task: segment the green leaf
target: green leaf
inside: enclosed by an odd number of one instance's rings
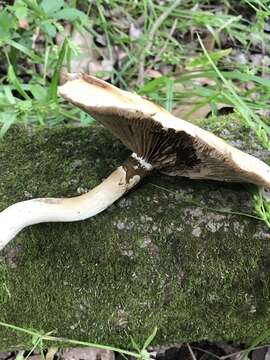
[[[60,73],[65,56],[67,48],[67,44],[68,44],[67,40],[65,39],[61,48],[55,68],[53,74],[51,83],[49,87],[49,91],[48,94],[49,100],[51,99],[55,101],[57,100],[57,88],[60,76]]]
[[[27,7],[33,11],[37,17],[46,18],[46,14],[44,10],[38,5],[36,0],[20,0],[27,5]]]
[[[143,349],[140,353],[141,355],[141,359],[144,360],[151,360],[151,358],[150,354],[147,350]]]
[[[15,359],[16,360],[25,360],[24,356],[22,355],[17,355]]]
[[[167,78],[166,81],[166,110],[170,112],[172,111],[173,103],[173,80],[169,78]]]
[[[259,84],[270,88],[270,81],[269,79],[254,75],[246,73],[243,73],[237,70],[229,72],[222,72],[222,73],[225,78],[233,79],[237,79],[243,81],[251,81],[255,82]]]
[[[138,352],[139,354],[141,350],[140,349],[140,348],[133,338],[131,336],[131,341],[133,349],[137,350]]]
[[[147,338],[144,344],[143,349],[144,350],[149,346],[155,337],[157,332],[157,326],[156,326],[153,331],[151,335]]]
[[[150,94],[151,92],[155,92],[159,89],[162,89],[165,85],[166,87],[167,77],[163,76],[152,80],[151,80],[139,89],[139,94]]]
[[[56,12],[62,8],[64,4],[64,0],[44,0],[41,2],[41,6],[43,10],[44,10],[47,15],[51,15],[55,12]]]
[[[210,62],[207,56],[205,55],[201,55],[193,59],[187,64],[186,68],[190,70],[191,69],[198,67],[204,67],[210,64]],[[216,63],[221,59],[228,56],[231,52],[232,50],[233,49],[230,48],[226,49],[210,53],[209,54],[209,55],[214,63]]]
[[[35,333],[37,334],[33,334],[32,337],[31,341],[34,347],[36,347],[41,340],[41,334]]]
[[[41,86],[42,85],[36,84],[30,84],[29,86],[29,90],[30,90],[34,98],[35,99],[41,102],[46,100],[47,94],[46,88]]]
[[[6,8],[2,11],[0,11],[0,38],[1,40],[5,40],[11,37],[11,31],[13,26],[13,22],[11,17]]]
[[[71,21],[80,20],[83,22],[84,22],[88,19],[86,15],[81,11],[75,8],[67,8],[63,9],[54,14],[53,17],[57,19],[67,20]]]
[[[12,93],[11,88],[11,87],[7,85],[8,86],[4,86],[4,90],[5,96],[7,100],[9,103],[9,104],[13,105],[17,102],[16,101]]]
[[[92,124],[93,123],[97,121],[93,118],[93,117],[82,111],[81,110],[79,114],[80,116],[80,120],[81,124],[86,125]]]
[[[34,61],[38,63],[42,63],[42,58],[37,55],[31,50],[17,42],[14,41],[10,39],[8,40],[6,40],[6,44],[10,45],[10,46],[15,48],[16,49],[20,51],[29,57]]]
[[[14,85],[15,89],[19,92],[22,97],[28,100],[31,98],[27,94],[22,87],[20,82],[17,77],[14,70],[14,69],[10,62],[9,64],[8,69],[8,78],[11,84],[12,83]]]
[[[16,113],[12,112],[14,113],[2,113],[1,116],[1,120],[3,124],[0,130],[0,138],[4,138],[3,137],[5,134],[14,123],[16,119]]]
[[[13,8],[12,6],[15,15],[19,20],[21,19],[25,19],[27,16],[28,10],[26,6],[22,3],[16,2],[13,6]]]
[[[51,20],[46,20],[41,23],[41,27],[44,32],[52,38],[56,36],[56,27],[49,21]]]

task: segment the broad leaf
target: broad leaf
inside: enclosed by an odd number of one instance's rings
[[[51,15],[55,12],[59,11],[63,6],[64,4],[64,0],[44,0],[41,2],[41,6],[43,10],[44,10],[46,14],[50,16]]]
[[[13,22],[11,17],[6,8],[2,11],[0,11],[0,40],[5,40],[9,38],[10,38],[11,32],[13,26]]]
[[[58,19],[67,20],[71,21],[80,20],[83,22],[87,20],[87,16],[82,12],[79,10],[75,8],[67,8],[63,9],[54,14],[54,18]]]
[[[47,95],[47,91],[46,88],[38,84],[30,84],[29,86],[29,90],[30,90],[32,94],[35,99],[41,102],[46,100]]]
[[[27,18],[27,14],[28,10],[26,6],[22,3],[18,3],[18,2],[13,5],[13,7],[14,13],[16,17],[20,20],[22,19],[26,19]]]
[[[41,27],[44,32],[52,38],[56,36],[56,27],[48,20],[41,22]]]

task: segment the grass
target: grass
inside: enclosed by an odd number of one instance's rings
[[[25,360],[36,350],[38,350],[42,356],[42,358],[45,358],[44,355],[45,344],[52,342],[55,344],[64,344],[67,346],[79,346],[92,347],[98,349],[108,350],[116,352],[122,355],[126,359],[128,355],[137,359],[146,360],[150,360],[150,355],[147,350],[147,349],[154,339],[158,330],[156,326],[152,332],[145,341],[141,349],[138,344],[131,338],[131,342],[133,347],[135,351],[130,351],[110,346],[84,341],[80,341],[71,339],[63,338],[52,336],[53,331],[45,334],[41,332],[34,330],[22,328],[8,323],[0,322],[0,326],[19,332],[24,333],[30,336],[33,346],[27,357],[23,358]]]
[[[65,37],[63,20],[68,21],[80,32],[102,38],[105,45],[91,44],[102,58],[115,63],[111,71],[107,71],[107,76],[112,82],[123,88],[135,90],[154,99],[169,109],[178,102],[188,102],[189,97],[196,96],[200,98],[197,108],[208,102],[235,105],[234,97],[228,97],[227,84],[220,82],[220,74],[228,82],[233,82],[237,96],[248,104],[252,110],[267,109],[270,90],[270,81],[257,75],[262,71],[269,72],[267,68],[254,67],[250,64],[238,65],[233,63],[233,70],[229,52],[225,50],[214,50],[209,53],[216,65],[219,61],[224,69],[217,74],[206,59],[202,57],[202,50],[195,36],[190,31],[194,29],[203,35],[207,34],[213,37],[217,49],[221,47],[221,37],[224,33],[232,45],[245,49],[253,48],[268,47],[268,34],[262,30],[269,14],[267,1],[249,1],[233,2],[228,6],[224,1],[219,13],[204,0],[199,8],[194,1],[182,1],[169,7],[150,1],[137,2],[112,0],[107,5],[102,1],[76,8],[76,2],[66,2],[58,0],[53,5],[47,0],[37,2],[33,0],[18,0],[11,6],[5,6],[0,17],[0,47],[4,51],[6,60],[0,75],[0,110],[3,115],[1,122],[5,125],[1,131],[1,136],[16,122],[40,124],[48,123],[52,125],[62,122],[66,119],[86,119],[79,110],[68,108],[56,97],[56,88],[61,66],[69,63],[71,58],[78,55],[78,47],[66,36],[65,49],[55,45],[55,34]],[[132,38],[129,33],[129,25],[144,15],[142,35],[137,39]],[[42,32],[43,47],[41,52],[32,42],[33,35],[37,36],[37,29]],[[215,85],[206,87],[194,83],[196,78],[206,77],[214,80]],[[237,6],[256,15],[252,23],[244,16],[238,14]],[[149,74],[149,70],[157,69],[161,77],[153,80]],[[124,60],[117,59],[114,46],[124,53]],[[243,90],[242,84],[251,83],[255,86],[250,90]],[[261,94],[255,103],[251,98],[252,94]],[[248,126],[256,125],[257,121],[254,117]],[[172,78],[175,84],[181,84],[183,89],[172,85]],[[28,27],[23,28],[22,23],[26,18]],[[191,42],[186,40],[184,36],[191,36]],[[266,125],[261,122],[263,130]],[[99,75],[105,75],[103,70]]]
[[[153,331],[144,342],[143,346],[141,348],[131,337],[131,344],[135,351],[130,351],[111,346],[88,342],[86,341],[81,341],[59,337],[52,336],[53,331],[45,334],[39,331],[19,327],[8,323],[0,322],[0,326],[7,328],[13,331],[24,333],[31,337],[32,347],[27,356],[16,357],[16,360],[27,360],[32,355],[34,351],[38,351],[40,354],[42,359],[45,359],[44,351],[48,346],[49,343],[53,343],[53,345],[78,346],[89,347],[99,349],[112,351],[121,354],[125,360],[129,356],[141,360],[150,360],[151,356],[147,349],[149,348],[157,333],[158,330],[156,326]],[[270,330],[262,334],[252,341],[251,345],[245,350],[226,356],[218,356],[211,352],[205,351],[205,354],[218,359],[225,359],[236,355],[240,355],[240,360],[246,359],[253,350],[262,348],[260,344],[264,341],[269,339]],[[196,359],[191,346],[187,342],[187,346],[193,359]],[[199,348],[194,347],[194,349],[203,350]],[[265,345],[267,348],[269,345]]]

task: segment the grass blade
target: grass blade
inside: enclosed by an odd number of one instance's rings
[[[57,101],[57,89],[60,77],[60,73],[65,57],[67,49],[67,45],[68,45],[67,39],[65,39],[61,48],[56,65],[54,71],[48,93],[49,100]]]
[[[33,60],[33,61],[37,63],[41,63],[43,62],[42,58],[37,55],[32,51],[26,47],[10,39],[8,39],[6,40],[6,44],[7,44],[23,53]]]
[[[173,83],[172,79],[168,78],[166,80],[166,110],[170,112],[172,111],[173,103]]]

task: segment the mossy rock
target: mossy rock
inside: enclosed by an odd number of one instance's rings
[[[136,188],[104,212],[91,219],[76,223],[41,224],[27,228],[0,253],[0,295],[1,307],[0,320],[26,328],[34,328],[45,332],[56,330],[55,335],[130,348],[130,335],[141,344],[157,324],[158,331],[155,343],[161,345],[182,341],[195,341],[199,339],[249,341],[269,328],[270,318],[270,233],[264,223],[244,214],[252,214],[252,196],[242,184],[230,184],[207,181],[194,181],[153,173]],[[98,184],[129,155],[129,151],[100,126],[85,127],[63,127],[33,131],[18,128],[10,131],[0,144],[0,210],[17,201],[39,196],[73,196]],[[209,121],[213,130],[218,130],[233,143],[269,162],[270,155],[260,147],[252,135],[232,115]],[[15,348],[30,348],[32,339],[26,335],[0,327],[0,350]]]

